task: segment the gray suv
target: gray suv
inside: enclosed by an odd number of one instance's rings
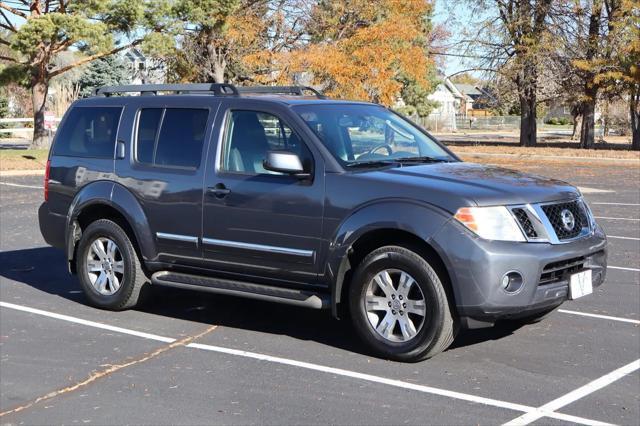
[[[357,334],[375,354],[394,360],[415,361],[433,356],[449,347],[460,327],[475,328],[493,325],[497,320],[536,321],[566,301],[589,294],[605,280],[607,240],[577,188],[563,182],[500,168],[463,162],[420,127],[385,107],[371,103],[330,100],[308,87],[236,87],[224,84],[104,86],[93,97],[75,102],[64,117],[51,149],[45,179],[45,201],[39,209],[40,229],[47,243],[65,250],[71,273],[76,274],[90,304],[115,311],[136,306],[144,285],[160,285],[232,295],[332,311],[335,317],[350,317]]]

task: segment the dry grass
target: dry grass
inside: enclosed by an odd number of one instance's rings
[[[0,149],[0,171],[19,170],[31,170],[44,169],[46,164],[48,153],[48,149]],[[24,158],[27,157],[34,157],[35,159]]]
[[[515,155],[522,159],[532,156],[548,156],[569,158],[573,157],[588,158],[636,159],[640,161],[640,151],[614,150],[610,150],[600,149],[590,150],[567,148],[541,147],[530,148],[515,146],[486,146],[450,146],[449,148],[455,153],[467,157],[477,153],[496,154],[504,154]]]

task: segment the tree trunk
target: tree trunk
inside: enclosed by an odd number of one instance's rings
[[[571,141],[576,139],[577,130],[579,126],[580,120],[580,115],[574,115],[573,118]]]
[[[520,145],[529,147],[536,146],[537,123],[536,122],[536,98],[535,93],[529,93],[528,96],[520,96],[520,107],[521,111],[520,130]]]
[[[631,126],[632,136],[632,150],[640,150],[640,90],[638,90],[637,93],[631,93],[630,98],[629,106],[630,110]]]
[[[225,65],[220,63],[216,61],[213,72],[214,82],[215,83],[224,83]]]
[[[594,147],[595,141],[595,106],[596,102],[595,97],[588,100],[584,101],[583,112],[583,117],[581,129],[580,146],[582,148],[589,149]]]
[[[39,75],[33,77],[31,86],[32,92],[32,98],[34,118],[34,122],[33,139],[31,144],[31,148],[48,148],[50,143],[48,132],[45,128],[45,118],[46,102],[48,91],[48,82],[45,76]]]

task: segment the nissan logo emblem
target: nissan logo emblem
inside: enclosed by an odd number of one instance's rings
[[[570,210],[566,209],[564,209],[560,212],[560,216],[564,229],[567,231],[571,231],[574,229],[575,225],[575,218],[573,214]]]

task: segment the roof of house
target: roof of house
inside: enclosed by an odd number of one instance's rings
[[[471,84],[464,84],[454,83],[455,86],[458,90],[466,95],[471,96],[479,96],[483,94],[475,85]]]

